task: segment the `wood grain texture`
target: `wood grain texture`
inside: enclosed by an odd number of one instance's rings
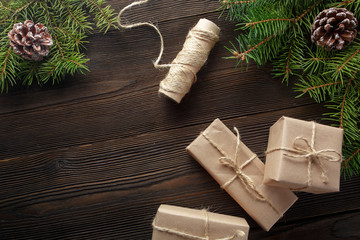
[[[159,49],[158,37],[154,30],[144,27],[93,35],[89,40],[87,55],[91,58],[89,74],[66,79],[60,86],[40,88],[18,89],[0,97],[0,208],[0,239],[151,239],[151,223],[158,207],[163,203],[195,208],[208,208],[212,211],[246,218],[251,226],[250,239],[360,239],[360,209],[358,201],[360,194],[360,176],[341,182],[341,192],[321,195],[298,193],[299,199],[269,233],[263,231],[217,184],[196,161],[186,153],[185,147],[216,118],[222,119],[226,125],[239,127],[243,142],[263,159],[267,143],[269,127],[282,115],[308,120],[320,121],[324,108],[307,97],[297,98],[291,88],[280,84],[280,80],[271,78],[270,66],[259,68],[251,63],[247,72],[234,71],[234,62],[221,59],[229,53],[222,47],[235,37],[234,24],[218,18],[218,2],[213,0],[185,0],[177,1],[155,0],[146,5],[135,8],[124,15],[126,22],[149,21],[157,22],[165,40],[165,54],[163,62],[170,62],[181,48],[188,30],[202,17],[206,17],[220,26],[222,30],[220,41],[211,52],[207,63],[198,74],[198,81],[179,105],[157,96],[158,84],[167,72],[155,70],[150,61],[157,57]],[[111,0],[111,4],[117,11],[131,2]]]

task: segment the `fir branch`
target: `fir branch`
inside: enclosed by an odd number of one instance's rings
[[[72,9],[70,9],[69,5],[64,3],[64,1],[63,0],[59,0],[62,7],[63,6],[65,8],[69,15],[75,22],[78,27],[82,30],[85,31],[92,30],[92,29],[91,25],[85,22],[80,20],[81,16],[82,18],[83,16],[81,11],[78,11],[78,14],[73,13]],[[79,6],[79,10],[80,8],[82,6]]]
[[[38,0],[33,0],[29,2],[18,8],[14,10],[11,9],[7,7],[1,6],[3,8],[7,10],[9,10],[13,13],[12,14],[11,16],[9,15],[4,18],[0,23],[1,24],[3,24],[5,22],[11,17],[15,17],[17,14],[18,13],[28,7],[32,4],[36,2]]]
[[[325,61],[330,60],[330,58],[322,57],[324,58],[315,57],[310,59],[312,60],[310,61]]]
[[[33,0],[29,2],[18,8],[14,10],[9,9],[11,8],[3,7],[6,9],[11,11],[12,12],[12,16],[8,16],[0,22],[0,24],[3,24],[8,19],[11,17],[16,17],[17,14],[21,11],[25,9],[31,5],[32,4],[36,2],[38,0]]]
[[[13,12],[13,16],[23,10],[28,7],[32,4],[36,2],[38,0],[33,0],[16,9],[11,12]]]
[[[323,0],[319,0],[311,6],[305,11],[296,18],[295,19],[294,21],[295,23],[300,21],[304,16],[313,10],[316,6],[320,4]]]
[[[98,4],[92,0],[87,0],[96,7],[105,18],[107,22],[110,26],[113,26],[112,22],[110,20],[106,15],[102,9],[100,8],[99,4]]]
[[[69,37],[72,38],[76,43],[76,44],[80,45],[82,44],[81,40],[73,36],[71,33],[64,29],[57,27],[52,27],[55,29],[61,32],[67,36],[71,36]]]
[[[347,5],[354,2],[354,0],[346,0],[342,2],[337,5],[337,7],[344,7],[342,6]]]
[[[9,47],[7,52],[6,55],[6,56],[2,64],[1,75],[0,80],[2,84],[1,83],[2,91],[4,91],[6,87],[7,90],[7,86],[5,82],[5,78],[7,74],[6,71],[7,66],[11,51],[11,47]]]
[[[90,12],[95,12],[95,8],[99,11],[95,14],[95,19],[97,27],[101,30],[102,30],[106,33],[109,29],[111,27],[118,29],[118,26],[115,24],[117,21],[115,17],[114,11],[108,6],[104,8],[101,8],[101,6],[104,2],[104,0],[94,0],[87,0],[85,1],[89,3],[94,7],[90,8]]]
[[[238,51],[233,51],[234,57],[237,59],[245,60],[245,56],[251,52],[256,49],[260,46],[264,44],[275,36],[273,33],[272,35],[266,38],[262,41],[256,45],[252,47],[248,47],[250,48],[246,51],[241,53],[236,52]]]
[[[67,5],[61,0],[59,0],[61,5],[66,8],[67,11],[74,21],[80,26],[82,25],[72,12],[71,10],[70,12],[68,5]]]
[[[348,83],[344,93],[342,102],[341,106],[340,115],[340,126],[338,127],[343,128],[344,126],[343,127],[344,117],[344,109],[346,101],[348,91],[349,87],[351,84],[353,80],[353,79],[354,78],[350,79]]]
[[[312,90],[320,88],[324,88],[325,87],[334,85],[343,83],[341,81],[337,81],[339,82],[328,83],[315,86],[309,87],[305,89],[301,90],[304,94],[305,93]]]
[[[354,84],[358,91],[359,97],[360,95],[360,89],[358,84],[354,81]]]
[[[3,66],[1,70],[1,81],[6,74],[5,70],[8,62],[11,50],[11,47],[9,47],[4,61]]]
[[[355,156],[359,154],[360,156],[360,148],[358,149],[349,157],[344,161],[343,162],[343,166],[344,164],[346,168],[348,167],[348,163],[353,159],[355,158]]]
[[[358,49],[347,59],[346,60],[341,66],[337,67],[337,71],[340,72],[346,65],[347,64],[360,52],[360,48]]]
[[[254,28],[254,25],[268,22],[283,21],[294,22],[294,19],[283,19],[279,18],[281,19],[267,19],[255,22],[250,22],[245,24],[245,26],[252,26],[250,27]]]
[[[288,79],[289,77],[289,75],[291,71],[291,69],[289,68],[291,56],[292,54],[292,50],[294,46],[294,42],[295,36],[293,35],[291,39],[290,47],[288,52],[287,57],[285,69],[286,74],[285,75],[285,79]]]
[[[251,3],[256,2],[256,0],[252,0],[240,1],[223,0],[222,2],[224,5],[231,4],[238,4]]]
[[[57,46],[60,53],[63,59],[65,58],[64,55],[63,51],[61,47],[57,37],[56,34],[53,34],[53,39],[55,40],[56,46]],[[51,28],[53,29],[55,28],[52,22],[51,17],[47,6],[45,3],[44,7],[48,20],[49,23]]]
[[[223,0],[222,2],[223,6],[226,6],[228,10],[230,8],[231,8],[232,5],[239,5],[253,3],[257,1],[255,0],[251,0],[239,1],[227,0]]]
[[[303,58],[304,53],[302,47],[304,41],[297,41],[296,38],[299,37],[292,33],[292,36],[289,36],[289,39],[283,43],[285,45],[279,50],[280,54],[273,62],[273,73],[274,77],[282,77],[282,82],[288,82],[290,76],[294,75],[298,75],[298,71],[302,69],[302,65],[298,63],[298,59]]]
[[[4,6],[0,6],[0,8],[2,8],[8,11],[11,11],[13,14],[15,11],[9,8]]]

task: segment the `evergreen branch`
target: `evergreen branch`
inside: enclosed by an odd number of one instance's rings
[[[236,59],[242,58],[241,59],[243,62],[245,59],[245,55],[256,49],[260,46],[264,44],[275,36],[273,33],[272,35],[266,38],[262,41],[256,45],[252,47],[250,47],[247,51],[240,53],[236,52],[238,51],[233,51],[233,53]]]
[[[303,65],[298,63],[298,60],[304,58],[303,44],[306,44],[301,40],[297,40],[301,34],[297,35],[293,32],[290,37],[288,35],[288,39],[282,43],[283,47],[279,49],[279,52],[277,56],[274,60],[272,66],[273,64],[273,77],[282,77],[282,82],[288,82],[291,75],[296,75],[300,77],[299,74],[303,69]]]
[[[308,88],[302,90],[302,92],[306,93],[307,92],[311,90],[317,89],[318,88],[322,88],[333,85],[340,84],[343,82],[339,81],[338,82],[328,83],[316,86],[315,86]]]
[[[54,38],[57,48],[58,46],[58,49],[63,59],[65,59],[63,51],[61,47],[58,39],[55,33],[54,32],[53,37]],[[44,8],[46,12],[48,18],[48,22],[49,22],[51,28],[53,29],[55,28],[53,24],[52,23],[50,14],[48,8],[45,3],[45,7]]]
[[[18,13],[26,8],[37,1],[38,0],[31,0],[33,1],[29,2],[26,4],[14,10],[11,10],[13,14],[12,13],[12,17],[13,17]],[[10,18],[10,16],[8,16],[4,19],[2,19],[4,20],[0,22],[0,24],[3,24],[6,20]]]
[[[53,38],[54,38],[58,49],[63,59],[65,59],[64,54],[61,47],[58,39],[56,35],[54,33]]]
[[[17,9],[13,12],[13,16],[14,15],[26,8],[37,1],[38,0],[32,0],[32,1]]]
[[[251,0],[239,1],[223,0],[222,2],[223,6],[227,6],[227,9],[229,9],[232,5],[237,4],[237,5],[240,4],[244,4],[253,3],[257,1],[255,0]]]
[[[234,1],[224,0],[221,2],[225,5],[230,4],[238,4],[251,3],[256,2],[256,0],[252,0],[238,1]]]
[[[354,58],[360,51],[360,48],[352,54],[341,66],[337,67],[337,71],[340,72],[346,65],[347,64],[348,64],[350,60]]]
[[[347,169],[348,166],[348,162],[353,159],[356,155],[360,153],[360,149],[357,149],[353,154],[344,161],[343,162],[343,166],[344,164]]]
[[[11,51],[11,45],[8,49],[3,65],[2,69],[1,70],[1,80],[3,80],[3,78],[6,74],[5,70],[8,62]]]
[[[330,60],[330,58],[319,58],[315,57],[310,59],[313,61],[323,61]]]
[[[12,51],[11,46],[9,46],[6,52],[2,52],[0,53],[1,65],[2,65],[0,79],[1,92],[7,91],[9,83],[12,85],[13,85],[14,81],[14,77],[17,70],[18,70],[17,66],[12,65],[12,57],[11,55]],[[4,50],[7,48],[2,48],[0,49]]]
[[[319,0],[315,3],[309,8],[300,15],[294,20],[294,22],[298,22],[307,14],[311,11],[324,0]]]
[[[70,11],[68,5],[64,4],[63,1],[64,0],[59,0],[61,5],[66,8],[67,11],[77,24],[80,26],[82,25],[72,12]]]
[[[347,96],[349,87],[351,83],[353,80],[354,79],[350,79],[348,83],[344,93],[343,98],[341,105],[340,116],[340,126],[338,127],[343,128],[344,114],[344,109]]]
[[[267,20],[263,20],[255,22],[250,22],[245,24],[245,26],[252,26],[250,27],[254,28],[254,25],[268,22],[283,21],[294,22],[294,19],[265,19]]]
[[[113,20],[112,22],[104,11],[100,6],[100,5],[95,2],[96,1],[90,0],[86,0],[89,2],[94,6],[97,8],[100,13],[104,18],[106,21],[108,25],[109,26],[113,27],[117,29],[117,27],[118,26],[114,25]],[[105,31],[106,33],[106,30]]]
[[[79,46],[81,43],[81,41],[72,35],[66,30],[58,27],[54,27],[54,29],[56,29],[62,32],[68,36],[70,36]]]
[[[360,95],[360,89],[357,83],[354,81],[354,84],[358,91],[359,97]]]
[[[291,69],[289,67],[291,54],[294,42],[294,40],[295,36],[293,34],[291,41],[290,47],[288,52],[286,64],[285,69],[286,73],[285,78],[287,79],[289,78],[289,74],[291,71]]]
[[[2,8],[8,11],[10,11],[14,13],[14,12],[15,11],[10,8],[4,6],[0,6]]]
[[[55,67],[54,67],[48,72],[52,77],[54,72],[56,69],[57,69],[60,64],[56,64]]]
[[[80,68],[85,68],[83,67],[85,66],[80,63],[76,61],[69,59],[66,61],[74,63],[76,65]]]
[[[354,0],[346,0],[342,2],[337,5],[337,7],[340,7],[354,2]]]

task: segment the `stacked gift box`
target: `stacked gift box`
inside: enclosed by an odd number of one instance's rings
[[[265,164],[241,141],[239,131],[235,127],[233,132],[222,123],[219,119],[215,119],[186,149],[189,153],[249,215],[267,232],[285,213],[295,202],[297,198],[293,191],[303,191],[317,194],[339,191],[343,130],[313,122],[305,121],[287,117],[281,117],[270,129],[268,145],[266,153],[266,160]],[[197,210],[166,205],[161,205],[153,223],[153,240],[169,239],[202,239],[207,240],[214,239],[218,240],[247,239],[249,227],[245,219],[208,212],[204,210]]]

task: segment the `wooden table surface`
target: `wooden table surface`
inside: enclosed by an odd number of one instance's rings
[[[156,22],[165,39],[165,54],[162,63],[170,62],[180,50],[189,29],[201,18],[207,18],[219,25],[222,30],[220,40],[212,51],[207,63],[198,74],[198,81],[179,105],[157,95],[158,86],[168,70],[159,71],[151,65],[159,51],[159,39],[153,28],[141,27],[130,30],[112,30],[106,35],[98,33],[90,37],[87,54],[90,58],[90,73],[66,79],[62,84],[55,86],[20,88],[0,97],[0,239],[151,239],[152,229],[151,223],[160,204],[169,204],[194,208],[209,208],[213,211],[246,218],[251,226],[249,239],[360,239],[360,176],[341,182],[341,193],[317,195],[297,192],[299,199],[278,223],[268,232],[263,231],[210,176],[197,162],[186,153],[185,147],[217,117],[230,127],[235,126],[240,130],[243,142],[263,159],[267,143],[269,127],[280,117],[284,115],[301,119],[321,121],[322,114],[327,110],[306,96],[298,99],[291,88],[271,77],[271,69],[250,64],[247,72],[234,71],[235,61],[221,59],[229,54],[224,46],[235,37],[234,24],[218,17],[218,0],[154,0],[147,4],[126,12],[124,16],[128,22],[151,21]],[[132,1],[129,0],[111,0],[110,4],[118,11]]]

